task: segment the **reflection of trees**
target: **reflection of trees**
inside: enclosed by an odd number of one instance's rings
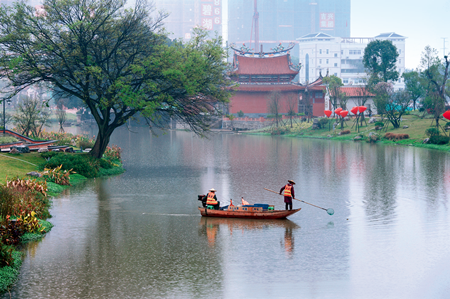
[[[437,204],[442,198],[446,198],[447,194],[446,186],[450,183],[450,181],[446,181],[449,177],[450,166],[448,162],[448,154],[441,152],[420,150],[422,151],[417,151],[418,161],[420,161],[420,169],[416,170],[416,173],[419,173],[424,182],[422,183],[425,187],[423,191],[426,193],[424,197],[427,201],[429,207],[434,206],[437,208]]]
[[[402,155],[403,151],[399,151],[395,148],[381,146],[383,147],[376,147],[374,151],[370,151],[366,152],[364,158],[372,166],[366,172],[366,177],[364,181],[365,186],[364,191],[364,201],[366,212],[369,217],[369,222],[371,216],[375,216],[378,221],[380,217],[376,215],[381,215],[384,220],[389,222],[395,213],[397,187],[396,183],[397,183],[401,174],[400,173],[404,166],[404,156]]]
[[[85,245],[84,254],[84,260],[81,264],[82,270],[76,272],[82,275],[79,279],[81,284],[88,281],[90,285],[100,289],[98,293],[110,298],[131,297],[140,297],[151,298],[155,293],[162,297],[175,297],[183,295],[189,297],[204,297],[213,292],[217,292],[223,277],[219,256],[222,248],[216,246],[213,250],[207,250],[207,239],[203,242],[198,242],[197,230],[198,220],[192,217],[171,217],[167,215],[146,215],[139,212],[135,213],[130,206],[122,210],[122,206],[139,204],[139,198],[132,197],[131,201],[113,197],[115,187],[114,183],[103,180],[97,180],[96,188],[98,211],[97,221],[90,231],[90,241]]]

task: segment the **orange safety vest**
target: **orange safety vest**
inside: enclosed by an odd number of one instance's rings
[[[284,191],[284,196],[288,197],[292,197],[291,191],[292,187],[291,185],[286,185]]]
[[[217,203],[218,202],[214,199],[215,193],[213,192],[209,192],[207,195],[207,199],[206,204],[209,205],[216,205]]]

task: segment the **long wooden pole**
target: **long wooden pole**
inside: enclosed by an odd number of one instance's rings
[[[329,215],[333,215],[334,214],[334,210],[330,208],[328,209],[323,208],[307,202],[296,198],[292,198],[296,200],[312,206],[325,210]],[[263,188],[266,190],[270,192],[277,193],[275,194],[282,195],[277,192],[266,188]]]

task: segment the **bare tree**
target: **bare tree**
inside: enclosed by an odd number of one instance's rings
[[[65,129],[64,131],[63,124],[65,123],[66,119],[66,111],[64,108],[64,101],[63,99],[59,99],[56,104],[56,115],[58,122],[60,126],[59,132],[64,133]]]
[[[448,56],[444,56],[443,60],[439,59],[436,49],[433,49],[426,45],[424,52],[422,53],[421,64],[425,78],[428,84],[426,95],[427,93],[426,99],[433,111],[436,124],[436,128],[439,128],[439,119],[441,114],[445,111],[446,97],[448,94],[446,87],[448,79],[448,74],[450,63]]]
[[[296,107],[298,106],[298,102],[296,96],[291,94],[292,95],[289,95],[287,103],[287,116],[289,117],[291,129],[293,126],[293,118],[296,114]]]
[[[376,94],[375,101],[378,111],[382,110],[384,114],[392,124],[395,128],[399,128],[402,115],[406,112],[409,105],[411,101],[410,96],[407,91],[403,91],[405,90],[395,92],[391,83],[380,82],[373,88]]]
[[[39,137],[41,133],[43,127],[47,122],[51,114],[49,110],[42,102],[37,96],[32,97],[28,96],[21,96],[18,105],[16,109],[16,114],[12,118],[15,125],[22,135],[29,136]]]
[[[369,99],[371,95],[371,93],[369,92],[367,84],[366,84],[356,87],[356,91],[357,97],[358,95],[357,102],[358,106],[365,106],[366,103]],[[365,117],[363,112],[362,114],[361,112],[360,123],[362,127],[362,125]]]
[[[277,128],[278,126],[282,116],[280,113],[281,108],[280,106],[281,96],[281,92],[276,90],[270,93],[268,97],[268,109],[269,114],[273,116],[275,120],[274,121],[276,125]]]

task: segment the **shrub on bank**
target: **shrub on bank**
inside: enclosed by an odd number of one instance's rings
[[[58,153],[47,161],[39,165],[39,168],[41,171],[46,168],[54,169],[62,165],[61,170],[71,170],[84,176],[88,178],[92,178],[98,176],[98,171],[100,167],[100,162],[96,159],[88,154],[74,154],[62,153]]]
[[[436,127],[433,127],[426,129],[425,134],[429,137],[436,136],[440,135],[440,131]]]
[[[62,170],[62,165],[59,166],[53,169],[45,168],[42,174],[44,179],[47,181],[55,183],[59,185],[71,185],[69,175],[73,172],[72,169],[68,170]]]
[[[17,178],[12,180],[7,180],[6,185],[0,185],[0,292],[2,291],[13,282],[18,274],[13,270],[20,268],[20,262],[17,266],[17,251],[15,251],[13,246],[18,245],[22,240],[22,236],[27,233],[29,236],[36,235],[35,238],[40,236],[47,231],[37,217],[46,218],[50,216],[48,211],[50,204],[47,195],[47,186],[46,182],[39,182],[35,180],[26,180]]]
[[[107,147],[104,153],[103,157],[109,161],[120,161],[121,159],[121,155],[122,149],[119,147],[115,145],[111,145],[113,146],[107,146]]]
[[[8,180],[4,186],[2,185],[2,191],[0,195],[0,201],[4,200],[9,203],[1,206],[0,214],[4,220],[4,215],[16,215],[36,213],[37,217],[43,219],[50,217],[48,210],[50,206],[50,202],[47,196],[47,183],[34,180],[28,180],[16,178],[12,180]]]
[[[441,145],[448,144],[450,140],[450,137],[446,136],[436,135],[434,135],[430,137],[428,143],[432,144]]]
[[[320,118],[318,122],[319,126],[319,128],[326,128],[324,127],[328,124],[329,120],[328,118]]]

